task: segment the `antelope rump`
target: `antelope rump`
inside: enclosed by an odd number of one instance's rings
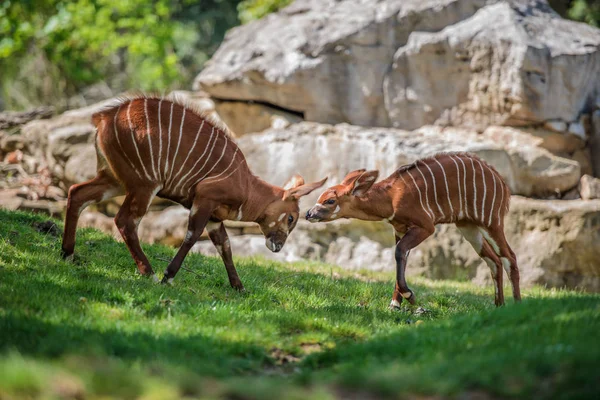
[[[504,218],[509,208],[510,190],[498,172],[491,166],[473,154],[465,153],[442,153],[401,167],[384,180],[375,183],[379,171],[357,170],[349,173],[341,184],[328,188],[319,198],[316,205],[307,212],[306,217],[311,222],[330,221],[340,218],[354,218],[373,221],[382,220],[388,221],[395,228],[396,246],[395,252],[396,268],[396,283],[390,307],[399,307],[403,297],[413,305],[416,297],[405,281],[405,268],[410,251],[434,233],[436,224],[454,223],[490,268],[495,287],[495,305],[504,305],[503,284],[503,267],[510,278],[514,300],[520,301],[519,273],[516,257],[504,236]]]
[[[162,283],[171,283],[186,256],[206,227],[211,240],[222,257],[232,287],[243,291],[243,286],[233,263],[229,240],[223,224],[224,219],[257,222],[266,239],[266,245],[273,252],[280,251],[299,218],[298,200],[324,184],[326,179],[307,185],[299,175],[294,176],[284,188],[269,184],[253,174],[247,164],[244,156],[227,131],[187,105],[157,97],[138,96],[120,99],[118,103],[93,115],[92,121],[96,127],[97,176],[91,180],[71,187],[69,191],[62,248],[63,257],[69,258],[73,256],[77,222],[80,214],[88,205],[124,194],[125,199],[115,218],[115,223],[141,274],[150,275],[158,280],[140,245],[136,229],[155,195],[177,202],[190,210],[187,234],[180,248],[164,273]]]

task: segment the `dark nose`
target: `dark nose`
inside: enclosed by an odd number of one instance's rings
[[[279,252],[282,248],[283,246],[284,245],[279,243],[275,245],[275,252]]]
[[[311,217],[311,213],[310,210],[308,210],[305,217],[307,220]]]

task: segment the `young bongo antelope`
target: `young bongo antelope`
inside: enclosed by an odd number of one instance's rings
[[[322,186],[326,180],[306,185],[300,176],[293,177],[285,189],[269,184],[252,174],[241,151],[227,133],[197,112],[179,103],[159,98],[141,96],[122,100],[116,105],[94,114],[92,120],[97,129],[96,148],[98,163],[97,176],[90,181],[72,186],[69,190],[62,253],[65,258],[73,256],[77,222],[80,214],[88,205],[125,193],[125,199],[114,220],[141,274],[156,277],[152,268],[140,245],[137,233],[138,224],[147,211],[150,203],[155,196],[172,200],[191,210],[188,225],[188,231],[180,248],[164,273],[163,283],[172,281],[188,253],[206,227],[210,238],[220,254],[225,265],[231,286],[239,290],[244,289],[233,263],[229,239],[223,224],[223,220],[252,221],[258,223],[266,239],[266,246],[273,252],[279,252],[295,226],[299,215],[299,198]]]
[[[484,161],[472,154],[464,153],[442,153],[401,167],[385,179],[377,183],[378,171],[357,170],[349,173],[341,184],[328,188],[319,198],[317,204],[308,211],[306,217],[310,222],[331,221],[340,218],[355,218],[374,221],[386,220],[394,227],[396,239],[395,257],[396,261],[396,283],[390,307],[398,307],[404,297],[413,305],[416,297],[406,283],[405,269],[409,252],[433,233],[436,224],[454,223],[490,268],[495,285],[495,305],[504,305],[502,267],[510,277],[515,301],[520,301],[519,274],[516,257],[506,240],[503,229],[503,220],[509,208],[510,190],[497,171]]]

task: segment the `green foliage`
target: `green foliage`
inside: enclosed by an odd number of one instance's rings
[[[596,27],[600,27],[600,2],[596,0],[574,0],[571,5],[568,11],[568,17],[574,20],[584,22]]]
[[[479,288],[468,283],[410,280],[424,313],[408,306],[398,312],[386,309],[393,287],[393,273],[351,273],[319,264],[301,263],[286,265],[254,259],[237,259],[238,270],[248,292],[238,293],[230,288],[220,259],[192,254],[187,258],[187,270],[181,270],[173,287],[158,285],[136,274],[134,264],[124,245],[92,229],[79,230],[74,264],[60,260],[60,238],[35,230],[35,224],[46,219],[40,215],[0,211],[0,398],[200,398],[289,399],[357,397],[472,396],[499,398],[598,398],[597,365],[600,354],[596,336],[600,328],[600,297],[594,294],[536,289],[524,291],[524,303],[495,309],[492,287]],[[156,270],[162,271],[175,249],[147,244],[144,248]]]
[[[187,84],[215,50],[227,30],[238,23],[236,6],[239,0],[204,0],[200,2],[189,0],[174,2],[170,0],[46,0],[40,1],[27,0],[23,1],[4,1],[0,6],[0,72],[7,106],[15,108],[28,106],[27,101],[35,103],[35,96],[43,96],[42,102],[76,94],[85,86],[104,80],[116,91],[134,88],[149,91],[164,91]],[[20,80],[30,80],[25,85]]]
[[[270,13],[275,12],[284,7],[290,4],[294,0],[243,0],[238,6],[240,22],[247,23],[254,20],[260,19]]]

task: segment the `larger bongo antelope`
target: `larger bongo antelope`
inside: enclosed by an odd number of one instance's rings
[[[80,213],[89,205],[122,194],[126,195],[115,222],[141,274],[156,276],[139,243],[137,228],[151,201],[156,196],[172,200],[190,209],[188,231],[180,248],[164,273],[163,282],[171,282],[189,251],[206,227],[210,238],[222,257],[232,287],[242,290],[243,286],[234,267],[229,240],[222,222],[227,219],[257,222],[266,238],[266,245],[272,252],[278,252],[295,226],[299,215],[298,199],[323,185],[326,180],[306,185],[300,176],[293,177],[286,189],[269,184],[252,174],[241,151],[226,132],[194,110],[180,103],[159,98],[139,96],[120,100],[116,105],[93,115],[92,120],[97,129],[96,146],[98,164],[97,177],[87,182],[72,186],[69,191],[62,251],[64,258],[70,257],[74,251],[76,227]]]
[[[387,220],[395,228],[396,244],[395,254],[396,264],[396,283],[390,307],[399,307],[403,297],[414,305],[415,299],[413,291],[408,287],[405,278],[405,270],[409,252],[433,233],[436,224],[455,223],[463,235],[490,267],[495,286],[495,304],[499,306],[504,304],[502,280],[504,267],[510,278],[515,301],[520,301],[519,272],[515,255],[506,240],[503,229],[503,219],[509,208],[510,191],[503,179],[495,169],[474,155],[466,153],[444,153],[416,161],[412,164],[401,167],[385,179],[377,183],[378,171],[357,170],[349,173],[341,184],[329,188],[320,196],[316,205],[307,212],[306,218],[310,221],[330,221],[340,218],[356,218],[364,220]]]

